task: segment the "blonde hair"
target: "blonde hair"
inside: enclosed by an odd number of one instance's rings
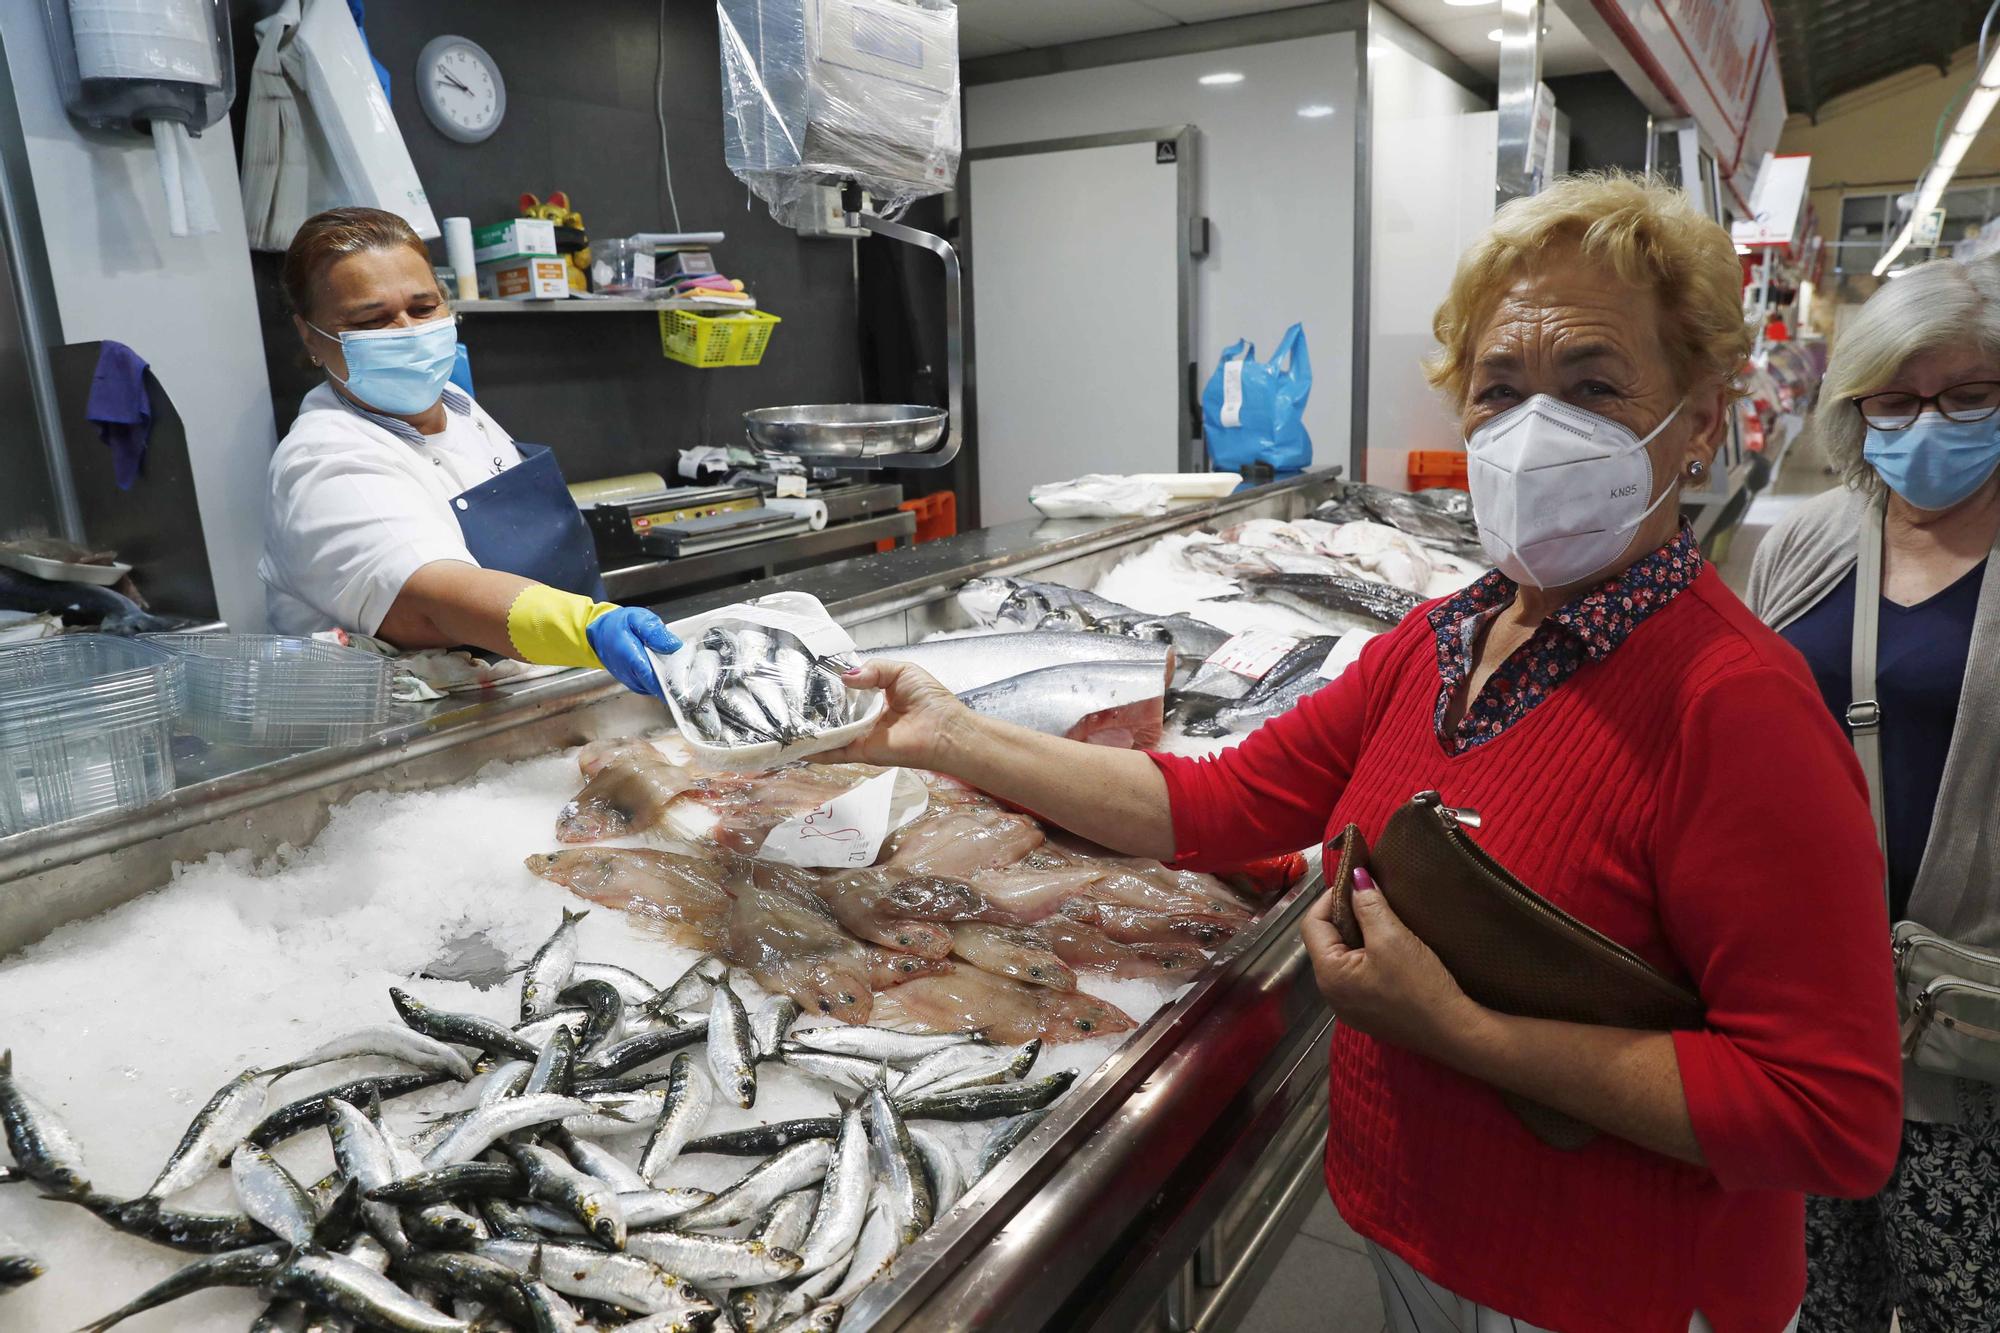
[[[1963,261],[1946,258],[1923,263],[1884,283],[1861,307],[1842,322],[1832,347],[1813,418],[1814,437],[1828,463],[1838,470],[1850,487],[1871,491],[1881,483],[1863,455],[1866,427],[1852,400],[1887,387],[1907,360],[1922,352],[1970,342],[2000,360],[2000,257]]]
[[[1728,386],[1733,394],[1753,340],[1742,313],[1742,272],[1731,238],[1722,227],[1697,211],[1682,192],[1659,181],[1621,172],[1594,172],[1562,177],[1540,193],[1504,204],[1486,232],[1459,260],[1449,291],[1433,318],[1433,332],[1440,345],[1424,363],[1428,381],[1462,404],[1470,380],[1476,340],[1515,281],[1557,252],[1575,252],[1608,264],[1623,282],[1655,293],[1664,319],[1660,332],[1678,388],[1684,391],[1709,383]]]

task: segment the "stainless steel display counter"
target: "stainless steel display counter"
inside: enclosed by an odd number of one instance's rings
[[[1325,1052],[1332,1021],[1315,991],[1295,925],[1318,888],[1317,876],[1288,893],[1065,1099],[1035,1132],[853,1306],[843,1329],[1221,1329],[1240,1317],[1265,1270],[1315,1197],[1326,1112]],[[174,863],[241,849],[261,858],[314,839],[334,806],[365,790],[416,790],[462,781],[487,764],[661,726],[662,710],[591,670],[409,708],[367,743],[264,760],[251,755],[205,754],[192,781],[146,811],[60,825],[0,841],[0,958],[67,922],[111,908],[168,882]],[[1084,587],[1140,543],[1221,518],[1299,517],[1334,484],[1319,473],[1145,519],[1031,522],[978,531],[657,606],[668,619],[789,587],[817,594],[865,647],[898,644],[967,623],[951,594],[968,577],[1007,573]]]

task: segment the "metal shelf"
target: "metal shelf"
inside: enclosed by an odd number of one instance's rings
[[[452,308],[459,314],[517,314],[541,312],[577,313],[629,313],[674,310],[718,313],[755,308],[721,304],[690,298],[672,298],[652,299],[628,297],[528,300],[504,300],[486,299],[458,300]]]

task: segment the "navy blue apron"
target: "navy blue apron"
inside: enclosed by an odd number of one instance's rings
[[[587,525],[566,486],[552,451],[546,446],[514,442],[523,461],[455,497],[452,506],[468,550],[481,567],[512,573],[570,593],[606,599],[596,551]]]

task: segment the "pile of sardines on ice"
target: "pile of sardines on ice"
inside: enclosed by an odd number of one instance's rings
[[[769,742],[789,744],[854,722],[853,697],[839,682],[842,665],[816,657],[797,637],[780,628],[741,623],[708,625],[695,643],[669,657],[665,682],[682,721],[706,744],[737,747]]]
[[[151,1184],[136,1195],[113,1194],[10,1056],[0,1056],[0,1120],[14,1164],[4,1177],[134,1237],[188,1253],[188,1265],[85,1326],[94,1333],[200,1290],[247,1288],[259,1329],[832,1330],[847,1305],[1038,1123],[1078,1075],[1036,1069],[1046,1047],[1130,1030],[1133,1018],[1079,986],[1079,974],[1181,981],[1256,914],[1255,903],[1221,881],[1076,842],[949,780],[927,773],[923,812],[888,837],[875,866],[814,871],[754,856],[772,828],[879,772],[862,766],[797,764],[758,774],[696,774],[648,741],[611,741],[581,750],[584,787],[557,815],[558,850],[529,857],[529,870],[702,956],[679,977],[655,978],[581,958],[574,910],[520,970],[517,1009],[505,1015],[448,1011],[391,988],[380,1017],[272,1067],[245,1070],[208,1098]],[[750,1109],[773,1066],[822,1087],[827,1114],[718,1129],[726,1108]],[[285,1098],[284,1079],[364,1057],[406,1067]],[[461,1089],[444,1111],[410,1131],[385,1117],[384,1104],[448,1083]],[[225,1170],[238,1206],[229,1212],[189,1208],[176,1196]],[[700,1156],[740,1162],[720,1189],[693,1189],[678,1168]],[[301,1179],[279,1159],[316,1137],[334,1164],[319,1180]],[[0,1240],[0,1288],[36,1277],[31,1250]],[[584,845],[641,834],[645,847]]]

